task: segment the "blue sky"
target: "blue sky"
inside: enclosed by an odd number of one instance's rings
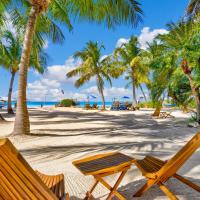
[[[104,44],[106,48],[102,53],[102,55],[107,55],[112,53],[118,42],[126,41],[131,35],[135,35],[139,36],[142,48],[145,48],[145,43],[146,41],[150,42],[158,33],[166,33],[166,23],[179,20],[184,14],[185,9],[188,3],[188,0],[142,0],[142,9],[144,12],[144,16],[143,23],[136,28],[129,26],[118,26],[113,30],[109,30],[103,25],[98,25],[94,23],[81,22],[74,24],[74,28],[72,32],[69,32],[66,27],[62,27],[66,39],[62,46],[53,44],[48,41],[45,51],[49,54],[50,58],[46,72],[42,76],[31,70],[28,76],[28,100],[44,100],[45,96],[47,100],[59,100],[65,97],[83,99],[88,94],[99,95],[95,86],[95,82],[93,79],[87,84],[77,90],[73,85],[75,79],[66,80],[65,73],[78,64],[72,57],[75,51],[82,49],[89,40],[96,41]],[[106,83],[105,88],[105,95],[107,100],[117,97],[119,98],[125,95],[131,96],[131,88],[125,89],[126,82],[122,76],[120,79],[113,81],[113,88],[110,88]],[[7,95],[10,77],[10,73],[0,67],[0,97],[6,97]],[[14,97],[16,97],[17,85],[17,76],[14,85]],[[61,92],[61,89],[65,91],[64,96]],[[138,91],[138,96],[140,96],[140,91]]]

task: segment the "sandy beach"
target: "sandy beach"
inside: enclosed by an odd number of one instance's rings
[[[149,109],[143,109],[139,111],[87,111],[80,108],[46,108],[40,109],[37,108],[33,109],[29,109],[31,125],[31,136],[9,136],[13,129],[14,116],[10,116],[3,114],[7,121],[0,123],[0,137],[9,137],[33,168],[45,173],[50,174],[64,173],[65,177],[65,186],[70,195],[70,199],[75,200],[83,199],[87,190],[88,190],[94,181],[92,177],[87,177],[83,175],[72,165],[72,161],[87,156],[105,152],[119,151],[136,158],[142,158],[146,155],[154,155],[164,160],[168,159],[182,147],[198,130],[197,128],[191,128],[187,127],[187,123],[189,116],[179,111],[171,112],[176,118],[160,119],[153,119],[151,116],[153,110]],[[135,199],[149,200],[154,199],[164,200],[168,198],[155,186],[138,199],[131,196],[135,192],[144,184],[145,180],[133,164],[131,169],[125,177],[119,189],[128,200]],[[186,176],[191,180],[200,185],[200,151],[197,151],[181,169],[179,173]],[[174,179],[170,179],[167,183],[169,187],[177,196],[180,200],[193,200],[200,199],[200,194],[187,186]],[[104,199],[109,192],[100,185],[94,192],[95,199]],[[118,176],[111,176],[108,181],[113,182]]]

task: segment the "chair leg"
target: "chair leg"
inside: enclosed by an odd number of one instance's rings
[[[157,184],[162,191],[168,196],[170,200],[178,200],[178,199],[166,186],[162,183],[161,182],[157,183]]]
[[[114,187],[111,187],[103,178],[98,175],[95,175],[95,177],[98,181],[99,180],[100,183],[109,190],[110,190],[110,192],[107,198],[106,199],[106,200],[110,199],[109,200],[113,197],[114,194],[119,200],[127,200],[117,191],[117,187],[115,186],[119,185],[120,181],[121,182],[120,178],[121,179],[120,177],[118,178],[119,181],[118,182],[118,183],[116,183]],[[123,178],[122,175],[121,177]],[[115,190],[114,188],[115,187]]]
[[[89,190],[86,194],[86,198],[85,196],[84,200],[89,200],[91,198],[92,194],[92,193],[96,187],[99,182],[97,179],[94,184],[90,190],[90,192]]]
[[[155,182],[155,180],[152,180],[151,179],[147,180],[147,183],[140,188],[133,196],[134,197],[138,197],[142,196],[142,194],[146,192]]]
[[[122,180],[125,175],[127,171],[128,170],[124,171],[120,174],[120,175],[117,181],[114,186],[111,190],[111,191],[106,200],[111,200],[113,194],[117,189]],[[125,197],[121,198],[118,199],[122,200],[125,199],[123,198]]]
[[[197,185],[185,178],[177,174],[174,174],[174,177],[183,183],[187,185],[197,191],[200,192],[200,186]]]

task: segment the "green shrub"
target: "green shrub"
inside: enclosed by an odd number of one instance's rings
[[[60,102],[60,106],[63,107],[69,107],[77,105],[76,104],[74,100],[72,99],[64,99]]]
[[[89,103],[86,103],[84,107],[86,109],[91,109],[91,107]]]

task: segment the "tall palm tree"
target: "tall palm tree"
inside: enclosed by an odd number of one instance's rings
[[[27,24],[24,38],[23,49],[21,57],[19,73],[18,96],[16,117],[14,129],[14,134],[30,134],[30,129],[28,113],[26,102],[26,97],[27,75],[27,69],[29,65],[30,53],[31,53],[33,38],[35,30],[38,20],[40,16],[44,16],[52,18],[56,21],[67,25],[71,30],[72,26],[70,21],[70,17],[78,18],[83,19],[87,19],[90,21],[105,22],[108,27],[112,27],[119,24],[123,23],[127,23],[137,25],[140,20],[141,22],[141,16],[142,12],[139,3],[135,0],[112,0],[114,1],[106,0],[102,1],[102,0],[43,0],[31,0],[27,1],[21,0],[28,8],[29,12],[29,16]]]
[[[104,84],[105,80],[108,81],[111,86],[112,86],[111,78],[112,70],[115,71],[111,63],[111,59],[109,56],[102,59],[101,51],[104,46],[102,45],[98,45],[98,43],[96,42],[92,42],[90,41],[82,51],[79,51],[75,53],[74,57],[77,58],[81,59],[82,63],[81,65],[67,73],[67,77],[70,78],[74,76],[80,76],[76,82],[75,81],[75,86],[78,87],[82,86],[82,85],[91,80],[91,78],[95,77],[96,82],[99,93],[101,95],[102,103],[102,109],[105,110],[105,99],[103,91],[104,89]]]
[[[195,100],[197,115],[197,121],[200,123],[200,86],[198,83],[197,79],[199,79],[198,75],[199,69],[199,63],[200,55],[199,57],[200,45],[200,31],[199,27],[200,23],[199,21],[193,22],[194,21],[189,21],[187,22],[183,22],[176,24],[172,23],[168,25],[170,31],[168,34],[159,36],[159,37],[164,44],[168,49],[169,51],[173,51],[177,57],[177,61],[180,61],[180,66],[183,72],[188,79],[190,83],[191,90]]]
[[[149,70],[148,65],[146,65],[143,61],[143,56],[141,53],[141,55],[134,58],[131,62],[131,67],[134,68],[134,74],[130,73],[127,73],[127,75],[125,77],[126,80],[130,80],[130,82],[125,86],[128,87],[131,85],[132,85],[132,78],[134,75],[134,80],[135,84],[134,84],[137,89],[139,88],[140,89],[145,101],[147,101],[147,98],[145,92],[144,92],[142,84],[146,85],[147,84],[149,83]]]
[[[139,72],[140,69],[139,68],[141,65],[140,60],[141,62],[140,53],[141,55],[141,50],[139,47],[139,45],[137,37],[131,37],[128,43],[124,44],[120,47],[116,48],[114,53],[118,60],[118,64],[126,68],[127,78],[131,82],[128,84],[132,86],[133,98],[133,106],[137,105],[136,88],[138,85],[136,78],[137,78],[136,72]]]
[[[4,30],[0,38],[2,40],[0,41],[5,41],[5,44],[0,45],[2,46],[2,47],[0,51],[0,64],[10,71],[11,75],[10,83],[9,87],[8,96],[8,103],[7,110],[9,114],[14,114],[12,107],[12,95],[13,87],[15,76],[19,69],[20,58],[22,49],[21,47],[22,43],[22,34],[15,34],[9,30]],[[37,48],[37,43],[34,47],[34,50],[31,55],[30,62],[30,66],[34,68],[39,72],[41,73],[43,72],[43,68],[46,64],[46,56],[38,46]]]

